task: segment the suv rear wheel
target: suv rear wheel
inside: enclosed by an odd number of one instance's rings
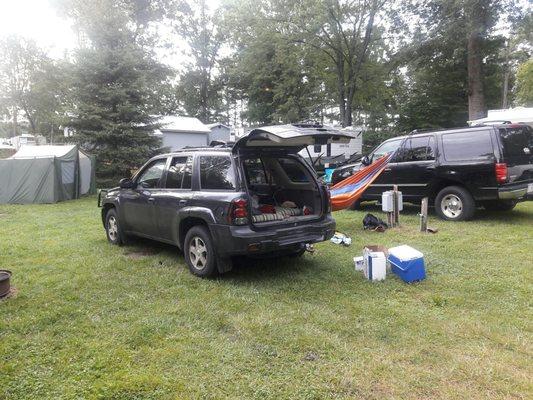
[[[191,273],[197,276],[204,277],[212,276],[216,271],[216,256],[210,233],[205,226],[194,226],[187,232],[184,243],[184,253],[187,264]]]
[[[438,194],[435,200],[435,209],[437,214],[444,220],[457,221],[468,220],[472,218],[475,212],[475,203],[473,198],[469,192],[465,188],[458,186],[448,186],[441,190]]]
[[[516,205],[517,203],[516,201],[508,200],[502,200],[498,201],[489,201],[484,203],[483,206],[486,210],[493,211],[509,211],[513,209]]]

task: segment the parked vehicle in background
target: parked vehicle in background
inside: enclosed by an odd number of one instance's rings
[[[348,142],[353,136],[337,130],[314,126],[312,127],[285,125],[254,129],[231,148],[191,148],[155,157],[148,161],[133,178],[121,180],[120,187],[108,191],[101,200],[102,220],[109,241],[114,244],[123,244],[130,235],[141,236],[175,245],[182,249],[190,271],[201,277],[231,270],[231,257],[237,255],[275,255],[299,256],[304,253],[306,244],[327,240],[334,235],[335,222],[332,216],[328,189],[317,178],[316,173],[298,153],[303,147],[317,143],[323,144]]]
[[[406,202],[419,203],[424,196],[429,198],[439,216],[444,219],[457,221],[471,219],[478,205],[490,210],[512,210],[518,202],[533,199],[533,128],[524,124],[501,124],[490,126],[483,126],[418,133],[405,137],[397,137],[385,141],[359,163],[344,166],[334,171],[331,183],[336,184],[354,173],[364,166],[401,147],[382,174],[363,194],[361,201],[380,200],[382,192],[392,189],[393,185],[398,185]]]

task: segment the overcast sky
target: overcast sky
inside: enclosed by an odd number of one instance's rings
[[[49,55],[54,58],[62,58],[66,51],[73,50],[76,46],[76,37],[71,27],[71,21],[59,17],[54,7],[50,4],[48,0],[0,0],[0,38],[15,34],[35,40],[40,47],[44,48]],[[176,68],[182,67],[185,59],[182,54],[168,54],[168,49],[164,53],[158,52],[162,61],[171,65]],[[210,9],[215,9],[219,4],[221,0],[208,0]],[[176,46],[179,43],[175,43],[176,48],[183,48],[186,46]]]
[[[76,39],[69,22],[58,17],[54,9],[47,0],[0,0],[0,37],[4,37],[10,35],[15,34],[33,39],[42,47],[46,49],[51,56],[57,58],[62,57],[64,51],[75,47],[76,43]]]

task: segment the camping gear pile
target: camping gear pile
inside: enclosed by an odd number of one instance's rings
[[[67,145],[57,146],[49,145],[35,146],[25,145],[9,159],[0,159],[0,204],[54,203],[60,201],[79,198],[81,195],[95,193],[95,163],[94,158],[86,154],[75,145]]]
[[[312,215],[312,208],[305,205],[300,208],[292,201],[284,201],[279,207],[271,204],[259,204],[258,196],[254,195],[252,197],[252,219],[254,223],[273,221],[280,221],[291,217]]]
[[[386,277],[387,267],[397,276],[406,283],[410,283],[424,280],[426,276],[424,258],[423,253],[407,245],[402,245],[388,249],[382,246],[374,245],[368,245],[363,248],[363,256],[354,257],[355,270],[358,272],[362,271],[366,279],[373,281],[383,281]]]

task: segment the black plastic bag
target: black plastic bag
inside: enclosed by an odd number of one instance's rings
[[[364,217],[363,222],[363,228],[366,230],[372,230],[376,231],[381,232],[385,231],[388,227],[387,223],[386,223],[377,217],[371,214],[368,214]]]

